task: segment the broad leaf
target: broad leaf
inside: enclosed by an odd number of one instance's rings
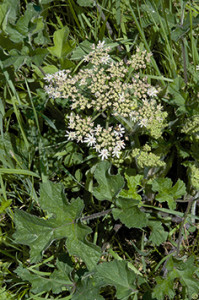
[[[120,198],[122,199],[118,199],[116,203],[118,207],[119,208],[114,208],[112,211],[114,219],[120,219],[123,224],[129,228],[133,228],[131,227],[138,228],[142,228],[146,226],[147,224],[147,218],[145,213],[143,212],[137,207],[138,203],[137,202],[139,201],[135,201],[128,199],[124,199]]]
[[[169,276],[165,279],[160,278],[162,277],[156,277],[156,281],[157,285],[156,285],[152,294],[155,299],[160,300],[164,300],[165,298],[165,296],[169,296],[169,299],[174,299],[175,293],[175,292],[173,288],[173,283],[174,277],[173,279],[173,274],[169,274]]]
[[[166,295],[170,297],[170,299],[174,299],[175,294],[174,285],[174,280],[178,279],[183,287],[185,288],[188,293],[189,297],[189,299],[192,299],[192,296],[199,293],[199,280],[196,278],[194,278],[194,274],[197,269],[198,268],[194,266],[194,257],[189,257],[185,263],[183,260],[178,260],[172,257],[171,257],[168,262],[166,266],[167,270],[168,270],[167,277],[165,278],[157,277],[156,280],[157,284],[155,287],[152,295],[158,299],[159,300],[164,300]]]
[[[61,261],[57,261],[56,265],[57,269],[53,271],[53,272],[49,277],[47,272],[46,275],[43,271],[41,275],[38,271],[32,272],[27,269],[22,267],[22,265],[17,268],[15,272],[16,272],[18,276],[22,278],[24,281],[28,281],[30,282],[32,286],[31,291],[36,294],[38,293],[45,292],[49,292],[51,291],[56,294],[61,293],[63,288],[67,287],[67,288],[70,292],[74,286],[74,283],[71,281],[70,276],[71,271],[72,272],[73,268]]]
[[[25,36],[31,33],[31,29],[32,29],[29,25],[33,17],[37,17],[38,16],[38,12],[35,11],[33,3],[28,3],[25,10],[24,15],[21,16],[18,20],[15,27],[17,31],[21,33],[21,34]]]
[[[158,192],[155,199],[160,202],[168,202],[168,205],[170,209],[174,209],[176,208],[176,204],[175,200],[176,200],[182,197],[181,196],[185,195],[186,191],[186,188],[184,182],[179,179],[178,180],[176,184],[172,187],[172,182],[170,178],[157,178],[159,179],[155,179],[152,183],[152,189],[154,192]]]
[[[71,299],[74,300],[94,300],[92,299],[99,300],[104,300],[104,296],[103,298],[99,293],[100,293],[100,289],[103,285],[103,281],[102,283],[101,279],[96,279],[95,276],[90,276],[85,278],[84,279],[83,277],[81,281],[77,282],[76,286],[76,290],[74,295],[73,295]]]
[[[98,183],[98,187],[94,187],[93,190],[93,195],[99,200],[104,200],[113,201],[116,196],[124,186],[124,181],[123,177],[119,174],[115,175],[111,175],[110,172],[111,164],[107,161],[101,161],[97,166],[94,173],[94,176]]]
[[[151,232],[149,240],[153,242],[154,244],[158,246],[164,242],[166,241],[168,234],[164,229],[162,225],[161,226],[161,222],[157,221],[149,221],[147,225],[147,226],[151,228],[152,231]]]
[[[127,262],[115,260],[110,262],[105,262],[101,264],[99,264],[96,268],[95,278],[96,278],[100,279],[103,286],[109,286],[107,285],[115,286],[117,292],[116,293],[116,297],[119,299],[125,300],[129,299],[129,296],[135,294],[137,290],[136,287],[136,277],[137,277],[133,271],[129,270],[127,266]]]
[[[171,35],[171,39],[176,42],[180,39],[183,38],[190,29],[191,28],[184,28],[180,25],[177,25],[175,29],[172,31]]]
[[[72,51],[75,46],[74,42],[69,40],[68,41],[69,29],[66,25],[65,27],[54,32],[53,37],[54,46],[52,47],[48,47],[49,52],[53,55],[59,58],[61,58],[63,57]]]
[[[140,195],[137,192],[138,187],[141,185],[141,181],[143,178],[143,176],[141,175],[131,176],[127,176],[129,175],[125,174],[125,178],[127,181],[128,190],[124,190],[124,189],[120,192],[119,196],[122,197],[132,199],[140,200],[142,199]]]
[[[170,102],[171,106],[173,104],[178,106],[178,109],[180,113],[186,113],[187,111],[185,104],[185,99],[182,95],[182,88],[184,83],[183,82],[182,78],[179,76],[180,77],[176,77],[172,83],[168,85],[168,91],[172,96],[172,98]]]
[[[194,293],[199,294],[199,279],[194,276],[195,271],[199,268],[194,265],[194,257],[192,256],[188,258],[186,262],[182,261],[178,262],[179,261],[174,261],[174,264],[170,263],[172,264],[168,267],[171,271],[175,269],[178,275],[178,277],[182,286],[186,288],[189,296],[191,298]]]
[[[41,184],[41,189],[39,203],[42,209],[47,211],[50,215],[50,218],[46,220],[32,215],[20,210],[15,210],[15,217],[16,231],[14,234],[15,242],[27,245],[30,247],[30,254],[31,262],[35,262],[41,259],[42,254],[50,245],[54,240],[58,239],[67,238],[66,245],[70,255],[75,255],[81,258],[86,264],[89,269],[93,268],[99,259],[101,253],[100,248],[93,244],[88,242],[86,238],[92,231],[89,227],[81,224],[78,224],[74,221],[80,216],[84,206],[83,201],[79,198],[68,203],[63,194],[63,188],[61,184],[54,184],[49,182]]]
[[[3,4],[0,5],[0,23],[2,23],[2,29],[5,30],[8,23],[9,24],[15,24],[20,7],[20,1],[18,0],[5,0]]]
[[[75,60],[79,60],[83,58],[86,55],[92,51],[92,47],[91,49],[92,43],[90,43],[90,42],[86,40],[81,43],[80,43],[78,47],[76,47],[72,54],[71,59]]]
[[[180,40],[179,39],[183,38],[190,30],[190,28],[195,29],[193,28],[197,27],[199,23],[199,19],[198,14],[196,17],[192,16],[191,21],[191,25],[190,22],[190,18],[188,13],[187,16],[183,23],[183,25],[179,24],[178,24],[175,26],[176,28],[172,30],[171,35],[171,39],[176,42]],[[187,0],[186,2],[188,2]]]
[[[11,51],[10,52],[10,57],[9,57],[3,61],[3,64],[5,68],[9,67],[10,66],[14,66],[15,70],[19,69],[21,66],[25,64],[29,66],[33,63],[39,66],[42,64],[44,59],[47,54],[47,50],[45,49],[37,49],[29,53],[29,49],[27,47],[23,47],[21,51],[14,49]]]
[[[12,3],[9,3],[9,10],[7,14],[8,17],[4,19],[3,25],[3,29],[7,36],[8,34],[10,39],[10,40],[14,42],[15,43],[19,43],[24,42],[26,38],[28,39],[35,33],[36,23],[34,25],[34,20],[38,18],[39,13],[35,10],[34,5],[33,3],[28,3],[25,10],[24,15],[20,16],[20,18],[16,21],[14,23],[10,17],[10,7],[12,7]],[[41,32],[44,28],[40,28]],[[16,19],[16,14],[15,17]]]
[[[3,202],[1,199],[0,204],[0,214],[5,213],[6,209],[11,205],[12,201],[13,200],[6,200],[8,201],[3,200]]]

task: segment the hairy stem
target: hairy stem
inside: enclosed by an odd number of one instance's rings
[[[184,216],[181,224],[180,227],[177,246],[176,253],[178,257],[179,255],[180,247],[182,240],[183,228],[185,224],[186,220],[191,208],[193,201],[195,200],[194,197],[191,197],[189,200]]]

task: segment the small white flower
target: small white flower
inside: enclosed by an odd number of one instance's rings
[[[48,82],[49,82],[53,79],[53,75],[49,74],[46,74],[46,75],[43,79],[47,81]]]
[[[156,120],[160,122],[164,120],[163,119],[161,116],[157,116],[156,119]]]
[[[81,80],[79,84],[80,86],[85,85],[86,85],[86,79],[84,78],[82,79]]]
[[[92,135],[94,134],[88,134],[88,135],[84,140],[83,142],[86,143],[88,143],[88,146],[92,146],[95,145],[96,141],[96,138]]]
[[[110,154],[109,153],[107,149],[101,149],[103,150],[99,151],[100,155],[99,153],[99,158],[100,156],[102,160],[107,159]]]
[[[110,56],[109,55],[101,57],[100,62],[104,64],[108,64],[108,63],[110,60]]]
[[[96,146],[95,144],[94,150],[95,148],[96,152],[99,152],[101,148],[101,147],[98,143]]]
[[[71,120],[69,121],[74,120],[74,115],[72,113],[66,117],[69,119]]]
[[[197,71],[199,71],[199,65],[197,65],[196,68]]]
[[[71,107],[72,110],[76,108],[77,107],[77,103],[76,102],[72,104]]]
[[[133,122],[137,122],[137,117],[133,115],[132,114],[131,118]]]
[[[66,118],[69,118],[69,126],[67,126],[71,129],[74,129],[76,125],[74,116],[72,114]]]
[[[96,134],[97,134],[101,133],[102,129],[101,125],[98,124],[97,127],[96,126],[94,130]]]
[[[113,157],[117,157],[118,159],[120,157],[121,153],[120,149],[116,146],[112,152]]]
[[[90,57],[89,53],[88,55],[85,55],[83,61],[85,62],[89,62],[90,58]]]
[[[60,98],[61,97],[61,93],[57,91],[58,92],[55,92],[53,96],[55,97],[53,98]]]
[[[82,142],[83,144],[83,137],[82,136],[78,136],[77,138],[77,142]]]
[[[96,97],[99,97],[100,96],[100,92],[98,90],[95,94]]]
[[[154,88],[156,87],[150,87],[147,92],[147,94],[151,97],[156,97],[158,93],[158,91]]]
[[[125,128],[121,126],[123,125],[120,124],[118,125],[117,125],[114,131],[115,136],[117,136],[122,137],[125,132]]]
[[[57,75],[61,77],[64,77],[65,75],[65,74],[63,70],[59,70],[61,71],[56,72],[56,76]]]
[[[125,148],[125,142],[122,140],[120,140],[116,142],[116,147],[120,150]]]
[[[97,45],[97,49],[100,49],[104,47],[105,41],[101,41],[103,42],[99,41]]]
[[[64,136],[68,137],[68,140],[74,140],[76,137],[76,133],[71,131],[72,132],[66,131],[67,134]]]
[[[139,126],[142,127],[147,127],[148,123],[148,120],[146,119],[141,119],[143,120],[139,121]]]
[[[123,91],[120,95],[119,93],[119,102],[124,102],[125,101],[125,97]]]

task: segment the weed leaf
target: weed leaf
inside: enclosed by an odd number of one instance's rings
[[[129,296],[134,294],[136,291],[136,286],[135,284],[136,276],[134,272],[128,269],[127,264],[127,262],[123,261],[113,260],[115,261],[108,262],[104,262],[104,263],[97,266],[96,269],[95,277],[99,279],[100,279],[104,286],[108,285],[115,286],[116,290],[117,290],[116,295],[117,298],[122,300],[129,299]]]
[[[151,230],[151,234],[149,240],[153,242],[154,244],[158,246],[162,244],[162,243],[166,241],[168,234],[164,229],[162,225],[161,226],[161,222],[157,221],[149,221],[147,225]]]
[[[157,284],[152,295],[158,299],[158,300],[162,300],[166,298],[164,297],[169,295],[170,299],[173,299],[175,295],[174,286],[174,280],[178,279],[182,285],[186,290],[188,292],[189,298],[190,300],[194,294],[198,294],[199,290],[199,280],[196,278],[194,278],[194,274],[197,269],[198,268],[194,266],[194,257],[192,256],[188,258],[186,262],[182,260],[176,259],[172,257],[169,260],[166,266],[167,270],[168,270],[167,277],[165,278],[157,277],[156,280]]]
[[[74,42],[72,45],[72,41],[69,41],[68,38],[69,32],[69,28],[66,26],[54,32],[53,37],[54,46],[52,47],[48,47],[49,52],[54,56],[58,57],[56,58],[61,58],[63,57],[72,51],[75,45]]]
[[[44,272],[43,271],[41,276],[40,272],[34,271],[34,273],[25,268],[21,265],[15,270],[18,276],[22,278],[23,280],[28,281],[30,282],[32,286],[31,291],[36,294],[38,293],[51,291],[56,294],[60,293],[62,292],[62,288],[67,286],[70,291],[73,286],[73,284],[70,279],[70,274],[73,268],[70,267],[70,266],[63,262],[59,261],[57,261],[56,265],[57,269],[55,269],[49,277],[47,272],[45,276]]]
[[[129,177],[126,173],[125,176],[125,178],[127,181],[128,190],[124,190],[124,189],[120,192],[119,196],[121,197],[133,199],[140,200],[142,199],[140,195],[137,192],[138,186],[142,185],[141,184],[141,181],[143,177],[142,175],[130,176]]]
[[[113,201],[113,200],[123,187],[124,185],[124,181],[123,177],[119,174],[115,175],[111,175],[110,172],[110,168],[111,164],[107,161],[101,161],[97,166],[94,173],[94,176],[98,183],[98,186],[93,188],[93,195],[99,200],[104,200]]]
[[[47,211],[49,214],[49,219],[42,219],[21,210],[15,210],[15,217],[16,231],[14,234],[15,242],[30,246],[30,258],[32,263],[40,260],[42,256],[42,252],[46,250],[54,240],[65,238],[67,238],[66,245],[70,255],[75,255],[81,258],[86,264],[89,269],[93,267],[97,262],[100,256],[100,248],[93,244],[88,242],[86,238],[92,231],[88,226],[75,223],[76,218],[80,216],[84,206],[83,201],[79,198],[72,200],[70,205],[66,200],[63,194],[63,188],[61,184],[54,184],[49,182],[41,185],[41,196],[39,200],[42,209]]]
[[[115,220],[120,219],[123,224],[129,228],[133,228],[131,227],[138,228],[142,228],[146,226],[147,224],[147,218],[145,213],[140,210],[137,206],[137,201],[135,201],[127,199],[121,199],[118,199],[116,203],[118,207],[113,209],[113,216]]]
[[[177,183],[172,187],[172,182],[170,178],[158,178],[160,179],[155,179],[152,183],[152,189],[154,192],[158,192],[158,194],[156,196],[156,200],[160,202],[168,202],[168,205],[170,209],[174,209],[176,208],[176,204],[175,200],[179,199],[181,196],[185,195],[186,191],[186,188],[184,183],[182,180],[178,179]]]
[[[76,291],[74,295],[73,295],[71,299],[74,300],[80,300],[78,299],[85,300],[94,300],[92,299],[99,300],[103,300],[104,298],[98,293],[100,293],[100,289],[103,285],[103,281],[102,283],[101,279],[98,279],[93,276],[88,276],[90,277],[87,277],[78,282],[77,281]]]

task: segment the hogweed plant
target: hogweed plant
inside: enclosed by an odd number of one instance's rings
[[[0,206],[1,228],[0,299],[11,299],[26,300],[30,299],[113,300],[127,300],[150,299],[155,300],[198,299],[199,291],[198,236],[199,154],[199,129],[199,94],[198,15],[199,7],[195,1],[138,1],[106,1],[79,0],[60,1],[40,0],[38,5],[30,1],[2,0],[0,5],[1,33],[1,54],[0,141]],[[93,45],[88,40],[96,41]]]
[[[77,71],[63,70],[45,76],[45,91],[55,104],[63,101],[65,133],[63,135],[65,151],[56,153],[53,158],[59,158],[57,177],[52,177],[55,182],[43,176],[37,203],[42,218],[21,209],[15,211],[15,221],[16,230],[13,236],[16,243],[30,247],[30,258],[18,266],[15,272],[22,280],[31,284],[31,294],[43,293],[47,298],[50,293],[73,300],[114,299],[128,300],[133,299],[152,299],[156,300],[173,299],[181,291],[191,299],[198,294],[198,269],[195,257],[191,255],[186,245],[195,234],[197,215],[198,183],[199,175],[196,150],[192,144],[197,145],[199,120],[196,112],[190,119],[185,115],[182,107],[178,111],[172,104],[172,93],[176,92],[171,83],[166,91],[159,77],[152,75],[154,70],[151,64],[152,55],[140,46],[130,58],[124,59],[114,56],[110,46],[101,41],[96,45],[92,45],[90,50],[84,57]],[[180,176],[173,175],[177,150],[183,159],[177,164],[187,168],[190,177],[186,186]],[[191,144],[190,149],[182,151],[181,143],[186,140],[187,145]],[[188,150],[193,157],[190,161]],[[187,208],[182,209],[187,202]]]
[[[67,140],[83,143],[102,160],[110,160],[113,162],[123,162],[132,147],[133,141],[136,148],[135,137],[139,130],[155,139],[160,138],[166,125],[167,112],[165,112],[160,100],[157,97],[159,89],[151,85],[142,71],[146,69],[150,61],[151,54],[144,50],[137,48],[136,52],[125,64],[123,60],[118,61],[114,61],[109,54],[111,50],[104,42],[99,42],[96,46],[92,44],[92,51],[84,57],[85,67],[80,70],[77,74],[73,75],[70,70],[57,71],[54,75],[49,74],[44,77],[47,83],[45,90],[50,97],[67,99],[70,105],[71,113],[66,116],[67,129],[66,134]],[[127,124],[131,124],[132,132],[127,129]]]
[[[173,169],[174,157],[172,150],[172,144],[168,137],[172,138],[172,126],[176,123],[175,116],[176,112],[169,103],[169,98],[172,93],[172,89],[165,94],[164,88],[156,79],[152,85],[149,74],[151,69],[150,63],[152,54],[140,47],[135,52],[129,59],[115,59],[111,54],[111,48],[101,41],[96,45],[92,45],[89,53],[85,55],[80,69],[74,74],[69,70],[63,70],[45,76],[46,85],[45,90],[49,97],[55,99],[59,98],[67,101],[69,109],[65,115],[66,127],[66,141],[85,145],[92,157],[97,157],[98,161],[91,172],[98,186],[92,184],[88,191],[99,201],[105,200],[112,203],[112,206],[106,205],[107,210],[84,217],[79,220],[91,220],[111,212],[114,220],[118,220],[128,228],[142,229],[148,227],[151,231],[147,241],[158,246],[167,242],[168,232],[164,229],[170,226],[164,219],[162,214],[170,218],[172,214],[179,216],[181,224],[176,245],[170,252],[174,258],[168,253],[167,259],[162,258],[160,265],[164,262],[165,266],[166,286],[162,277],[156,277],[157,284],[150,294],[155,299],[163,300],[165,296],[175,295],[167,285],[173,286],[175,277],[180,279],[179,272],[172,269],[180,270],[180,248],[183,238],[183,227],[192,207],[192,222],[195,218],[199,172],[197,162],[184,161],[184,166],[188,167],[190,177],[188,189],[191,195],[187,194],[184,182],[178,178],[173,186],[171,178],[164,177]],[[197,139],[198,118],[197,113],[190,121],[187,117],[183,125],[178,125],[180,129],[180,134],[186,134],[188,140]],[[186,202],[188,198],[188,205],[185,214],[173,212],[177,206],[177,201]],[[199,289],[196,285],[191,290],[187,282],[179,282],[189,295],[193,295]],[[119,299],[126,299],[131,295],[137,295],[138,291],[128,293],[126,298],[120,295],[117,284],[107,280],[117,288],[117,295]],[[196,269],[193,258],[189,258],[186,263],[192,261],[191,271],[188,277],[193,276]],[[112,164],[118,167],[119,173],[111,176],[110,169]],[[152,213],[155,208],[159,213],[154,220]],[[146,281],[140,278],[144,294]],[[137,275],[141,273],[131,265]],[[146,275],[146,267],[142,267]],[[166,275],[169,270],[171,275]],[[115,264],[114,260],[110,265]]]

